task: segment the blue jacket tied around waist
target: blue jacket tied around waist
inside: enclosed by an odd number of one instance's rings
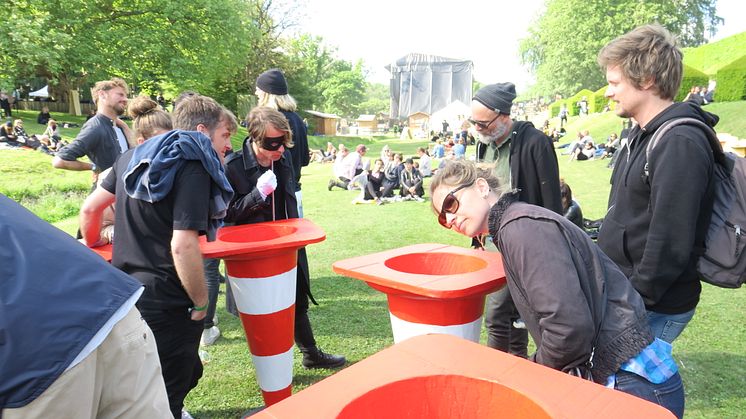
[[[210,191],[209,224],[207,235],[208,242],[215,239],[217,229],[222,226],[222,220],[225,216],[227,208],[234,192],[226,177],[224,169],[210,139],[202,133],[194,131],[173,130],[169,132],[152,138],[137,147],[134,151],[123,178],[126,192],[130,197],[152,203],[164,199],[172,190],[176,173],[189,160],[199,160],[212,179]]]

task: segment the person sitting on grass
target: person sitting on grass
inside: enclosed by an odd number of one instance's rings
[[[590,160],[594,159],[596,150],[596,148],[593,143],[589,141],[581,148],[577,148],[571,156],[569,161],[576,160],[581,161]]]
[[[420,202],[424,202],[423,198],[424,194],[423,182],[421,174],[413,166],[413,158],[406,158],[404,165],[404,169],[400,175],[400,183],[402,200],[414,200]]]
[[[383,184],[385,189],[390,193],[382,195],[387,198],[393,196],[393,191],[400,188],[400,173],[404,170],[403,157],[402,153],[394,153],[392,160],[385,164],[384,169],[385,179]]]
[[[37,117],[37,122],[41,125],[47,125],[50,119],[52,119],[47,106],[43,106],[41,111],[40,112]]]
[[[647,322],[647,314],[643,300],[620,269],[582,230],[562,216],[548,209],[518,201],[518,191],[503,192],[503,187],[492,172],[492,167],[481,167],[470,161],[456,160],[449,163],[435,175],[430,186],[433,210],[442,226],[469,237],[489,234],[502,255],[508,287],[519,313],[536,345],[536,351],[529,360],[553,369],[579,376],[663,406],[680,418],[684,412],[685,395],[677,365],[671,354],[671,344],[655,338]]]
[[[564,179],[560,179],[560,188],[562,204],[563,213],[565,217],[580,228],[584,230],[583,221],[583,214],[580,206],[573,198],[571,189]]]
[[[57,122],[53,119],[49,119],[46,130],[42,135],[48,137],[48,147],[53,151],[58,151],[68,143],[63,140],[61,135],[59,131]]]
[[[0,127],[0,142],[6,143],[12,147],[20,147],[22,144],[18,142],[17,137],[14,131],[13,126],[11,121],[8,121]]]
[[[416,150],[419,157],[419,171],[423,178],[430,177],[432,176],[432,165],[430,156],[427,151],[424,147],[420,147]]]

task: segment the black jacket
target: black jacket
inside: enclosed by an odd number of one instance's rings
[[[519,199],[524,202],[544,207],[562,215],[561,195],[559,185],[559,172],[556,154],[551,140],[542,132],[536,129],[530,122],[520,121],[515,121],[511,127],[510,156],[511,188],[520,190]],[[485,159],[494,162],[497,158],[497,147],[493,142],[486,151]]]
[[[653,341],[653,335],[647,323],[644,303],[622,272],[592,241],[586,233],[562,216],[540,207],[516,201],[515,193],[507,193],[492,207],[489,217],[489,229],[502,256],[510,294],[536,345],[536,352],[531,358],[534,362],[562,371],[584,366],[590,356],[594,340],[598,336],[592,370],[594,381],[604,385],[609,375],[616,373],[622,364],[636,355]]]
[[[238,225],[258,223],[273,220],[264,216],[271,203],[272,195],[263,200],[256,186],[257,180],[264,172],[258,162],[251,146],[252,139],[246,138],[240,152],[233,153],[226,159],[226,175],[234,191],[234,196],[229,205],[225,219],[226,224]],[[277,178],[278,185],[275,194],[281,193],[285,203],[284,208],[278,210],[283,216],[277,219],[298,218],[297,203],[294,193],[296,189],[289,151],[286,150],[280,160],[274,163],[273,170]]]
[[[651,153],[649,163],[646,156],[646,147],[652,135],[664,121],[681,117],[694,117],[714,127],[719,117],[702,110],[697,104],[685,102],[673,104],[654,118],[644,127],[636,127],[631,131],[627,145],[619,150],[611,180],[612,186],[608,203],[609,209],[599,232],[598,244],[610,258],[616,262],[642,296],[648,310],[668,314],[677,314],[693,310],[698,303],[701,287],[696,269],[697,252],[704,244],[704,239],[712,209],[714,156],[706,136],[698,127],[682,125],[674,128],[665,135]],[[649,176],[644,177],[644,166],[649,166]]]
[[[292,158],[292,165],[294,172],[294,177],[296,190],[300,190],[301,186],[300,181],[302,167],[307,166],[310,162],[309,147],[307,137],[307,131],[305,125],[300,117],[294,112],[280,110],[285,116],[288,122],[292,132],[292,139],[294,146],[288,150]]]

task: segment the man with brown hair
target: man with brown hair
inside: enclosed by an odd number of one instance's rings
[[[110,80],[97,82],[92,90],[92,94],[97,105],[97,112],[96,116],[86,121],[77,137],[72,143],[60,150],[52,161],[53,167],[60,169],[79,171],[90,170],[94,172],[94,189],[98,173],[110,168],[118,156],[129,149],[129,142],[131,135],[129,127],[118,117],[125,112],[128,101],[127,97],[128,87],[125,81],[119,78],[114,78]],[[91,163],[77,161],[84,155],[88,157]]]
[[[611,180],[612,186],[608,203],[608,211],[599,233],[598,244],[629,278],[645,302],[649,322],[655,336],[671,343],[681,333],[694,314],[702,290],[695,264],[704,241],[712,210],[714,157],[706,135],[701,129],[690,125],[678,125],[663,136],[648,158],[646,148],[651,137],[664,122],[680,118],[694,118],[714,127],[719,118],[690,102],[673,103],[682,79],[682,55],[673,36],[659,24],[639,27],[607,44],[599,53],[598,62],[605,71],[609,85],[605,96],[616,103],[615,113],[622,118],[634,118],[639,124],[630,131],[627,144],[619,150]]]
[[[231,127],[235,127],[224,108],[209,97],[194,95],[182,100],[173,112],[175,130],[153,138],[122,155],[100,186],[86,199],[81,210],[81,230],[88,246],[95,247],[100,241],[101,212],[116,200],[115,223],[116,239],[111,263],[140,281],[146,288],[136,305],[155,335],[171,411],[176,418],[182,417],[183,400],[191,389],[195,387],[202,374],[202,364],[197,353],[208,302],[208,297],[198,236],[206,231],[208,240],[212,240],[233,194],[221,164],[230,146]]]

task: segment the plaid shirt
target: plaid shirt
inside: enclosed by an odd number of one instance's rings
[[[672,347],[669,343],[657,338],[653,342],[645,348],[637,355],[624,363],[620,366],[620,370],[630,372],[642,377],[654,384],[660,384],[666,381],[678,372],[678,368],[671,354]],[[606,387],[615,388],[616,374],[609,376]]]

